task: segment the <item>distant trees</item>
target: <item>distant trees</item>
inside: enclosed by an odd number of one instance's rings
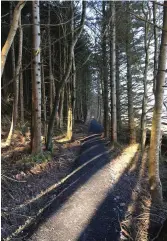
[[[82,1],[82,14],[80,24],[77,30],[78,31],[74,30],[75,34],[74,38],[70,44],[68,48],[68,59],[66,69],[63,77],[61,81],[62,82],[57,83],[56,90],[55,99],[53,109],[50,118],[48,126],[47,141],[47,142],[46,146],[48,150],[51,150],[52,148],[52,137],[53,129],[55,121],[56,114],[58,113],[59,103],[60,99],[60,95],[62,91],[64,86],[67,82],[70,76],[72,65],[73,63],[74,49],[79,38],[83,29],[84,25],[85,18],[86,14],[86,1]]]

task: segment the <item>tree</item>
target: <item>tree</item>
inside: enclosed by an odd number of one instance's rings
[[[102,26],[102,60],[103,62],[102,67],[103,65],[102,74],[104,90],[103,98],[104,118],[103,116],[104,132],[105,136],[109,135],[108,134],[108,126],[109,128],[108,121],[108,73],[107,62],[106,45],[107,38],[106,37],[106,1],[103,1],[102,4],[102,11],[103,15]]]
[[[12,135],[16,125],[18,117],[18,108],[19,90],[19,77],[22,64],[22,56],[23,38],[23,33],[21,23],[21,16],[20,14],[19,21],[19,44],[18,59],[17,64],[15,69],[14,80],[14,98],[13,107],[12,120],[10,129],[7,140],[6,139],[6,144],[9,145],[11,144]],[[13,51],[12,52],[13,54]]]
[[[148,66],[149,66],[149,44],[150,46],[149,30],[150,30],[148,21],[150,21],[150,19],[151,15],[149,10],[149,6],[147,6],[148,10],[148,12],[145,12],[144,8],[146,8],[143,5],[143,12],[146,20],[145,23],[144,31],[145,29],[144,40],[145,58],[144,76],[143,80],[144,90],[142,105],[141,125],[141,148],[143,152],[145,148],[146,134],[146,120],[147,104],[148,100],[147,87]]]
[[[47,140],[47,144],[46,146],[48,150],[51,150],[52,148],[52,139],[53,129],[55,121],[55,118],[58,112],[59,103],[60,99],[60,95],[62,91],[65,84],[68,80],[71,72],[73,55],[74,49],[79,38],[83,29],[84,25],[85,18],[86,14],[86,1],[82,1],[82,15],[79,28],[78,27],[78,31],[75,30],[76,34],[75,34],[74,38],[69,47],[68,60],[65,73],[62,79],[62,81],[57,84],[56,89],[55,99],[53,109],[50,118],[48,126]]]
[[[159,59],[158,66],[158,71],[156,79],[155,101],[153,115],[152,121],[151,136],[150,144],[149,157],[149,178],[150,186],[152,201],[155,203],[161,203],[162,201],[162,188],[159,175],[159,154],[160,146],[161,124],[161,119],[163,102],[164,90],[165,77],[167,58],[167,1],[164,1],[164,5],[163,24],[163,28],[161,40]]]
[[[39,0],[36,0],[32,1],[32,22],[33,26],[32,31],[32,141],[32,154],[36,154],[41,152],[41,70],[40,49],[40,23],[39,4]]]
[[[129,129],[130,143],[135,143],[136,141],[135,125],[134,118],[134,113],[133,100],[132,83],[132,74],[131,69],[132,61],[131,44],[131,37],[130,20],[129,7],[129,3],[126,3],[127,7],[127,19],[126,26],[127,30],[126,39],[126,49],[127,67],[127,83],[128,101],[128,121]]]
[[[2,76],[8,53],[13,42],[13,40],[15,36],[17,30],[20,17],[21,11],[24,6],[26,2],[25,0],[21,0],[16,6],[14,12],[12,23],[7,39],[2,49],[1,54],[1,78]]]
[[[112,119],[111,128],[111,139],[113,142],[117,142],[117,114],[116,95],[116,23],[115,21],[116,17],[115,4],[114,2],[110,2],[110,6],[112,15],[112,20],[110,28],[111,28],[111,34],[110,39],[111,37],[110,48],[110,73],[111,91],[111,121]]]

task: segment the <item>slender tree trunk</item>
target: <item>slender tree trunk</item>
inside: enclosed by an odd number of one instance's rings
[[[50,3],[48,3],[48,45],[49,51],[48,49],[49,55],[49,91],[50,107],[50,113],[52,112],[53,104],[53,79],[52,64],[52,56],[51,41],[50,23]]]
[[[14,38],[11,46],[12,63],[12,67],[13,75],[13,80],[15,76],[15,53],[14,42]],[[14,3],[10,2],[10,23],[12,26],[13,16],[13,6],[12,8],[13,4]]]
[[[119,56],[119,49],[117,45],[116,50],[116,96],[117,100],[116,98],[117,108],[117,130],[119,135],[121,132],[121,123],[122,125],[121,118],[121,111],[120,96],[120,74],[119,76],[120,71]]]
[[[41,152],[41,70],[40,49],[40,23],[39,4],[39,0],[35,0],[33,1],[32,2],[32,17],[33,25],[32,32],[33,36],[32,43],[32,56],[33,60],[32,65],[32,118],[33,124],[32,129],[33,133],[32,144],[32,154],[36,154]]]
[[[159,59],[158,70],[156,81],[156,85],[155,100],[153,116],[152,122],[151,137],[149,156],[149,178],[152,201],[155,203],[161,203],[162,201],[162,188],[159,175],[159,151],[160,147],[161,125],[161,121],[162,109],[163,103],[164,91],[163,87],[165,83],[165,75],[167,59],[167,1],[164,1],[164,8],[163,23],[163,27],[164,31],[162,31]]]
[[[46,146],[47,150],[52,151],[52,139],[53,131],[55,120],[55,118],[58,112],[59,104],[60,93],[58,89],[56,89],[56,92],[54,104],[51,116],[50,117],[49,123],[48,125],[47,140],[47,144]]]
[[[18,26],[20,16],[22,8],[24,7],[26,1],[25,0],[21,0],[16,6],[14,12],[12,24],[6,41],[2,49],[1,54],[1,78],[2,76],[8,53],[13,42],[13,40],[15,36]]]
[[[127,83],[128,101],[128,120],[129,130],[130,142],[131,144],[136,142],[136,134],[135,125],[134,116],[133,99],[132,85],[132,81],[131,64],[132,64],[131,55],[130,36],[130,15],[131,14],[127,13],[127,29],[126,44],[126,48],[127,66]],[[127,3],[127,9],[129,12],[129,3]]]
[[[67,110],[68,108],[67,123],[67,134],[66,136],[68,140],[71,140],[72,139],[73,131],[73,116],[72,101],[72,89],[70,87],[73,85],[70,83],[68,83],[68,95],[67,93],[68,99],[68,105]]]
[[[141,124],[141,148],[142,152],[143,152],[145,148],[146,134],[146,120],[147,102],[148,97],[147,94],[147,76],[148,72],[149,56],[148,58],[149,45],[148,41],[149,25],[147,21],[146,23],[145,21],[145,32],[144,39],[145,57],[145,61],[144,78],[143,83],[144,87],[144,91],[143,98],[142,107]],[[145,14],[145,17],[148,22],[148,20],[148,14]]]
[[[60,127],[62,130],[64,122],[64,117],[63,119],[64,115],[63,117],[64,107],[64,86],[61,93],[60,109]]]
[[[103,75],[104,93],[103,107],[104,109],[104,135],[107,136],[108,134],[108,78],[107,63],[106,46],[106,3],[104,0],[102,3],[103,18],[102,35],[102,52],[103,70]]]
[[[152,4],[153,2],[153,15],[154,31],[154,69],[153,76],[154,74],[153,85],[153,92],[155,96],[156,85],[156,81],[157,69],[157,55],[158,43],[157,39],[158,40],[157,34],[156,19],[156,4],[153,0]]]
[[[13,108],[12,121],[10,131],[7,138],[6,143],[8,145],[10,145],[13,133],[14,130],[17,122],[18,116],[18,108],[19,90],[19,79],[20,71],[22,63],[22,52],[23,38],[23,34],[21,24],[21,16],[20,14],[19,25],[19,45],[18,58],[17,65],[15,70],[14,85],[14,99]]]
[[[114,2],[110,2],[110,7],[112,14],[112,23],[110,27],[111,29],[111,37],[112,41],[110,43],[110,74],[111,92],[111,130],[111,139],[113,142],[117,142],[117,118],[116,95],[116,35],[115,16],[115,4]]]
[[[73,124],[74,126],[75,116],[74,118],[75,114],[74,116],[76,105],[76,69],[75,60],[75,56],[73,53],[73,61],[72,76],[72,80],[73,90],[72,101],[72,105],[73,119]]]
[[[43,59],[42,62],[42,68],[41,70],[42,74],[41,79],[42,85],[41,83],[42,91],[42,97],[43,103],[42,107],[43,105],[43,111],[44,123],[43,127],[44,125],[44,132],[43,130],[45,139],[46,142],[47,130],[47,123],[46,125],[47,121],[46,108],[46,102],[45,87],[45,79],[44,70]]]
[[[21,121],[22,125],[24,122],[24,97],[23,82],[23,74],[22,69],[21,67],[20,80],[20,107]]]

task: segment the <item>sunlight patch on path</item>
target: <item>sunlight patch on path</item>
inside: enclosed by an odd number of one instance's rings
[[[138,154],[137,152],[139,148],[139,144],[133,144],[124,149],[121,155],[114,159],[110,164],[110,169],[112,177],[112,185],[115,185],[118,181],[127,168],[129,167],[130,170],[128,171],[133,171],[131,170],[135,169],[135,162],[138,156]],[[137,155],[136,158],[135,157],[134,159],[135,155]],[[129,166],[130,164],[130,168]]]

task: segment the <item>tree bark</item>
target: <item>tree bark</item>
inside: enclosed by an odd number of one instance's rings
[[[48,50],[49,54],[49,91],[50,107],[50,113],[52,112],[53,104],[53,91],[54,93],[53,87],[54,81],[52,67],[52,56],[51,43],[51,39],[50,24],[50,3],[48,3],[48,44],[49,52]]]
[[[22,8],[23,8],[26,2],[25,0],[21,0],[16,6],[14,12],[12,24],[6,41],[2,49],[1,54],[1,78],[2,76],[8,53],[13,42],[13,40],[15,36],[18,26],[20,16]]]
[[[102,3],[103,18],[102,29],[102,52],[103,70],[103,75],[104,93],[103,103],[104,113],[104,117],[103,121],[104,125],[104,135],[107,136],[108,134],[108,78],[107,63],[106,46],[106,3],[104,0]]]
[[[22,125],[24,122],[24,97],[23,82],[23,73],[21,68],[20,79],[20,107],[21,121]]]
[[[134,116],[133,99],[132,85],[132,81],[131,64],[132,64],[131,55],[130,37],[131,33],[130,32],[130,20],[129,7],[129,3],[127,3],[127,11],[128,9],[127,16],[127,27],[126,44],[126,48],[127,66],[127,84],[128,102],[128,118],[129,132],[129,136],[130,142],[131,144],[136,142],[136,134],[135,127]]]
[[[110,39],[111,37],[110,46],[110,74],[111,92],[111,139],[113,142],[117,142],[117,116],[116,97],[116,34],[115,15],[115,4],[114,2],[110,2],[110,7],[112,15],[112,20],[110,28],[111,34]]]
[[[20,14],[19,23],[19,34],[20,32],[19,39],[19,43],[18,58],[17,65],[15,70],[14,83],[14,99],[13,108],[12,121],[10,131],[8,137],[6,141],[6,144],[9,145],[11,144],[12,135],[16,125],[18,117],[18,108],[19,90],[19,79],[20,71],[22,63],[22,57],[23,33],[21,25],[21,16]]]
[[[159,59],[158,67],[158,71],[156,81],[155,101],[154,108],[152,123],[151,134],[150,148],[149,155],[149,178],[150,188],[151,192],[152,202],[157,203],[162,203],[162,188],[159,175],[159,153],[160,147],[161,125],[161,119],[163,102],[164,92],[165,75],[167,58],[167,1],[164,1],[164,8],[163,23],[163,27],[164,31],[162,31]]]
[[[152,2],[153,4],[153,16],[154,32],[154,65],[153,80],[153,92],[155,96],[156,85],[156,81],[157,69],[157,54],[158,44],[157,37],[158,39],[157,34],[156,19],[156,5],[154,1]]]
[[[121,118],[121,110],[120,95],[120,74],[119,76],[120,71],[119,56],[119,49],[117,45],[116,48],[116,102],[117,106],[116,104],[117,108],[117,128],[118,136],[121,132],[121,123],[122,125]]]
[[[63,119],[64,115],[63,117],[64,107],[64,86],[61,93],[60,109],[60,127],[62,130],[64,122],[64,117]]]
[[[43,103],[42,107],[43,105],[43,111],[44,123],[43,125],[44,129],[43,133],[44,132],[45,141],[46,141],[47,131],[47,123],[46,125],[47,121],[46,106],[46,102],[45,87],[45,79],[44,70],[43,59],[42,61],[42,65],[41,74],[42,72],[41,80],[42,84],[41,82],[42,92],[42,98],[43,102],[41,103]]]
[[[13,80],[15,76],[15,68],[16,70],[15,65],[15,53],[14,42],[14,38],[11,46],[12,63],[12,67],[13,75]],[[10,3],[10,23],[12,26],[13,16],[13,6],[12,8],[13,3],[11,1]],[[14,84],[15,86],[15,81]]]
[[[33,25],[32,30],[33,37],[32,42],[32,56],[33,60],[32,65],[32,124],[33,122],[32,129],[32,154],[36,154],[41,152],[41,70],[40,49],[40,23],[39,4],[39,0],[35,0],[33,1],[32,2],[32,21]]]
[[[148,72],[149,58],[148,54],[149,48],[149,44],[148,35],[149,31],[148,16],[149,15],[148,12],[146,14],[143,6],[143,11],[145,15],[145,17],[147,21],[145,23],[145,29],[144,42],[145,56],[145,60],[144,77],[143,81],[144,91],[142,105],[141,125],[141,148],[142,152],[143,152],[145,148],[146,134],[146,124],[147,126],[146,120],[147,102],[148,101],[147,90],[147,76]]]

